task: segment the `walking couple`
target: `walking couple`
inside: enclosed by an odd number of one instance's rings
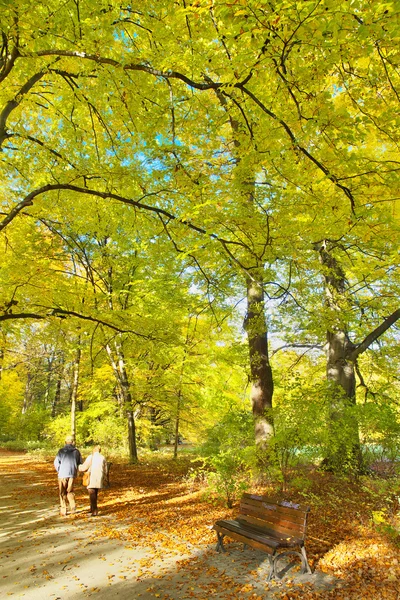
[[[69,506],[69,513],[73,515],[76,511],[76,507],[74,489],[74,481],[77,475],[78,471],[90,474],[85,484],[88,491],[90,503],[90,512],[92,516],[97,516],[98,512],[97,501],[99,489],[103,489],[106,476],[107,464],[105,457],[101,453],[101,447],[98,445],[94,446],[92,452],[83,463],[81,454],[75,446],[73,436],[67,436],[65,440],[65,446],[59,450],[53,463],[58,474],[58,480],[60,504],[60,516],[67,516],[67,502]]]

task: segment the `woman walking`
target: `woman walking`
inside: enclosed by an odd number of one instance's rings
[[[83,464],[79,466],[79,471],[89,473],[88,482],[83,484],[87,486],[89,495],[91,516],[98,516],[97,498],[98,496],[98,491],[104,487],[104,481],[106,474],[106,465],[107,465],[105,457],[101,453],[101,447],[97,445],[93,447],[93,451],[91,455],[89,455]]]

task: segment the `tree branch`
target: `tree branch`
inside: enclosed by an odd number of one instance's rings
[[[7,138],[9,139],[13,137],[24,140],[28,140],[40,146],[61,160],[69,164],[72,168],[76,169],[75,165],[57,151],[51,148],[39,139],[29,135],[24,135],[17,133],[7,133]]]
[[[47,70],[42,71],[34,75],[23,85],[14,99],[7,102],[0,114],[0,150],[3,143],[8,137],[6,126],[7,119],[13,110],[18,107],[24,95],[26,95],[30,90],[45,74]]]
[[[45,320],[51,317],[55,317],[64,318],[68,316],[74,317],[92,322],[98,325],[102,325],[119,333],[130,333],[148,340],[157,340],[154,337],[140,333],[130,329],[122,329],[117,326],[92,316],[84,315],[76,312],[58,308],[53,308],[45,314],[31,313],[17,313],[7,312],[0,315],[0,321],[23,319]]]
[[[265,113],[280,124],[286,132],[292,142],[294,147],[298,149],[301,153],[317,166],[334,185],[343,191],[350,201],[352,213],[355,214],[355,199],[350,189],[342,184],[340,184],[338,178],[331,174],[327,168],[305,148],[299,144],[294,134],[287,123],[270,110],[249,90],[242,84],[236,84],[235,88],[238,87],[254,101],[261,109]]]
[[[400,309],[397,309],[388,317],[376,328],[369,334],[368,334],[364,340],[354,348],[348,357],[349,361],[355,362],[358,356],[367,350],[371,345],[374,342],[394,324],[400,317]]]
[[[16,313],[8,312],[1,315],[0,316],[0,321],[12,320],[17,319],[45,319],[47,315],[42,315],[34,313]]]
[[[145,339],[155,340],[155,338],[151,336],[140,333],[130,329],[122,329],[112,324],[92,316],[84,315],[75,311],[67,310],[58,308],[54,308],[47,316],[54,316],[58,317],[69,316],[76,317],[80,319],[89,321],[98,324],[103,325],[119,333],[131,333]]]
[[[240,90],[255,102],[261,109],[266,114],[272,118],[282,126],[292,142],[295,148],[318,167],[336,187],[342,190],[350,201],[352,213],[355,213],[355,199],[350,189],[339,182],[338,178],[331,174],[325,166],[305,148],[299,144],[295,136],[287,123],[266,107],[250,90],[245,87],[250,78],[249,74],[242,82],[231,83],[215,82],[208,78],[205,82],[196,81],[179,72],[171,70],[161,70],[153,68],[150,64],[136,63],[122,64],[114,59],[97,55],[89,54],[85,52],[56,49],[47,49],[35,53],[34,56],[63,56],[80,58],[96,62],[97,64],[108,65],[122,69],[125,71],[139,71],[147,73],[156,77],[161,77],[167,79],[178,79],[193,89],[222,91],[225,88],[236,88]]]
[[[275,349],[271,352],[271,357],[278,353],[280,351],[285,349],[294,348],[305,348],[309,350],[316,349],[323,351],[323,347],[322,346],[318,344],[294,343],[288,343],[290,344],[285,344]]]
[[[14,46],[8,55],[8,41],[3,31],[2,33],[4,56],[0,61],[0,65],[1,69],[0,74],[0,84],[8,76],[12,69],[14,65],[16,60],[20,55],[17,46]]]
[[[125,71],[138,71],[145,72],[154,76],[170,79],[176,79],[180,80],[193,88],[201,90],[217,89],[225,85],[221,83],[207,82],[197,82],[181,73],[171,70],[164,71],[154,68],[147,64],[137,63],[122,64],[114,59],[97,55],[89,54],[85,52],[56,49],[46,49],[33,54],[32,56],[48,56],[71,57],[80,58],[96,62],[97,64],[108,65],[121,68]]]
[[[157,195],[163,192],[169,192],[172,190],[166,189],[162,189],[156,192],[147,193],[137,200],[130,199],[111,192],[103,192],[70,184],[48,184],[31,192],[9,212],[5,218],[0,223],[0,232],[25,208],[33,205],[33,201],[36,197],[49,191],[66,190],[102,198],[105,199],[109,198],[125,204],[157,214],[158,216],[162,215],[168,219],[182,224],[197,232],[207,236],[218,241],[224,245],[227,244],[243,247],[243,243],[222,238],[217,234],[208,232],[207,230],[194,224],[188,220],[177,216],[159,207],[145,204],[140,201],[144,198]]]

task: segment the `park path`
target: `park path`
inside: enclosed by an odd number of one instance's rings
[[[102,600],[127,600],[160,598],[165,600],[251,598],[259,600],[283,597],[285,590],[293,586],[293,579],[267,586],[265,582],[268,570],[268,562],[264,554],[238,548],[231,552],[219,555],[209,545],[189,548],[186,554],[155,553],[154,549],[132,545],[123,536],[124,527],[132,526],[132,521],[115,523],[115,515],[105,513],[96,518],[89,518],[86,498],[80,497],[76,515],[62,518],[58,513],[56,479],[54,477],[54,498],[49,492],[49,481],[43,482],[41,474],[24,454],[0,452],[0,597],[23,598],[27,600],[75,600],[92,597]],[[295,585],[326,589],[332,587],[332,580],[321,573],[296,577]],[[114,532],[120,526],[121,536],[111,537],[104,532]],[[136,524],[140,529],[140,519]]]

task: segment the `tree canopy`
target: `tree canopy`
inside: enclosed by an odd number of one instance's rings
[[[180,421],[195,432],[197,423],[209,423],[234,402],[252,404],[257,443],[265,445],[279,426],[273,415],[283,380],[281,352],[303,365],[299,385],[306,385],[316,364],[318,386],[327,378],[332,386],[326,419],[334,422],[346,403],[393,401],[397,391],[398,369],[394,363],[399,313],[399,94],[398,3],[392,2],[314,0],[263,2],[255,0],[146,1],[135,7],[109,2],[51,1],[33,6],[28,1],[3,1],[1,14],[0,91],[1,246],[0,297],[2,384],[11,410],[2,412],[4,425],[10,429],[16,404],[24,411],[39,405],[50,420],[72,403],[90,404],[90,381],[100,381],[96,399],[105,401],[104,411],[128,416],[131,458],[136,458],[136,424],[146,413],[153,427],[164,416],[177,441]]]

